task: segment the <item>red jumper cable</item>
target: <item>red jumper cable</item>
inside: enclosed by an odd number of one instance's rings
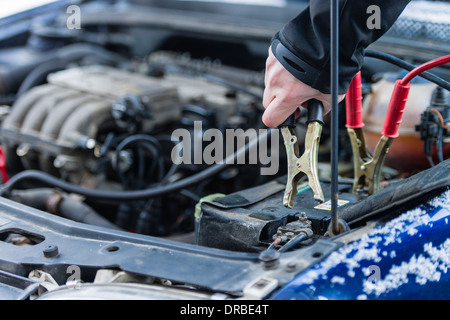
[[[404,77],[396,81],[389,105],[386,118],[381,133],[382,135],[375,148],[373,155],[369,154],[366,148],[365,140],[363,130],[364,124],[362,118],[362,91],[361,74],[359,73],[355,76],[349,88],[346,98],[346,109],[347,123],[346,125],[352,146],[354,162],[354,175],[353,192],[356,194],[372,194],[380,191],[380,182],[381,172],[385,158],[390,146],[395,138],[399,136],[398,129],[401,123],[410,88],[410,83],[413,78],[430,69],[450,62],[450,54],[425,63],[417,67],[411,71]]]

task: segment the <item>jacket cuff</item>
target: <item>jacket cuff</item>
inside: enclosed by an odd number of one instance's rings
[[[319,69],[309,64],[288,49],[278,38],[279,34],[277,33],[272,40],[271,49],[274,55],[287,71],[299,80],[315,89],[316,89],[325,94],[330,94],[331,90],[330,81],[331,76],[329,70]],[[354,77],[347,77],[343,78],[341,74],[339,77],[338,92],[340,94],[345,94],[353,78]]]

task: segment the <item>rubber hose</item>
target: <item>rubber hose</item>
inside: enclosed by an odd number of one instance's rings
[[[104,218],[83,202],[74,199],[63,193],[62,197],[57,207],[58,214],[63,217],[74,221],[88,224],[103,227],[119,230],[121,229],[108,220]],[[42,211],[47,211],[49,199],[55,192],[55,190],[48,188],[36,188],[38,189],[20,190],[16,190],[10,195],[9,199],[15,201]]]

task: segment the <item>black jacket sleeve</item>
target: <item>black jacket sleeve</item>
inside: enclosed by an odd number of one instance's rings
[[[295,18],[284,26],[274,37],[272,41],[272,51],[286,69],[301,81],[324,93],[330,93],[330,0],[311,0],[309,6]],[[395,22],[410,0],[339,0],[339,94],[345,94],[354,75],[362,68],[365,48],[384,34]],[[372,5],[378,6],[380,15],[380,25],[371,28],[370,22],[373,12],[367,9]]]

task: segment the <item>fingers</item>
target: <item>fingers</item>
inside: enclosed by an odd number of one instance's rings
[[[275,95],[270,88],[271,87],[266,86],[266,87],[263,93],[263,100],[262,102],[265,109],[270,105],[275,98]]]
[[[263,104],[266,110],[263,114],[262,119],[263,123],[268,127],[277,127],[287,119],[291,114],[295,112],[296,118],[300,116],[301,111],[299,107],[308,108],[308,101],[311,99],[316,99],[322,102],[324,106],[324,115],[328,114],[331,108],[330,100],[330,95],[326,94],[317,94],[315,93],[311,94],[308,89],[304,89],[301,85],[298,89],[292,89],[299,93],[295,95],[279,90],[266,89],[264,93]],[[339,102],[344,99],[345,95],[339,95]],[[277,92],[274,94],[271,92]]]
[[[274,127],[272,128],[278,127],[282,123],[292,114],[299,108],[295,104],[293,108],[290,104],[283,103],[285,102],[278,98],[274,98],[271,102],[267,107],[262,117],[263,123],[268,127]]]
[[[269,127],[276,127],[282,123],[293,113],[298,109],[298,106],[304,102],[302,92],[302,88],[299,88],[300,81],[291,75],[277,60],[269,50],[269,56],[266,61],[265,88],[263,98],[263,105],[266,110],[263,115],[262,122]]]
[[[265,125],[269,127],[277,127],[287,119],[291,114],[295,112],[297,117],[300,113],[299,106],[303,105],[307,109],[307,101],[311,99],[316,99],[322,102],[324,106],[324,116],[331,110],[330,104],[331,98],[331,94],[325,94],[300,81],[284,68],[280,62],[276,58],[269,48],[269,54],[266,62],[265,87],[263,98],[263,105],[266,110],[262,116],[262,120]],[[345,95],[339,95],[339,101],[342,101]]]

